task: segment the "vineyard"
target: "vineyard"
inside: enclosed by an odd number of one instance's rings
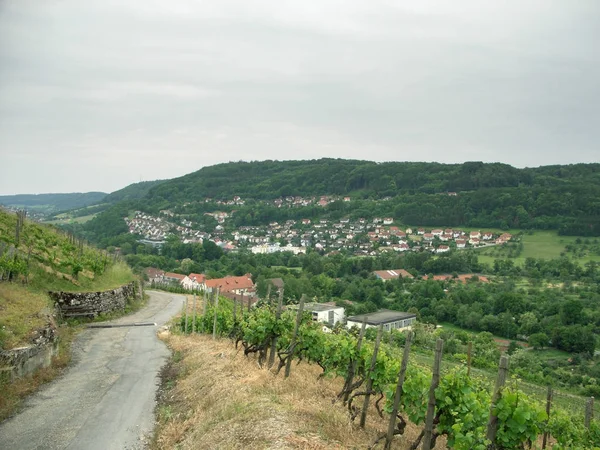
[[[90,288],[102,289],[106,283],[111,287],[131,281],[132,275],[128,269],[118,274],[112,273],[106,274],[114,265],[114,258],[106,253],[87,245],[84,241],[47,226],[40,225],[26,219],[24,211],[14,214],[0,210],[0,281],[21,281],[25,284],[45,290],[78,290]],[[112,278],[106,280],[101,278]]]
[[[181,329],[186,333],[204,333],[230,338],[247,357],[254,356],[261,367],[287,379],[295,363],[305,362],[318,365],[322,370],[320,377],[341,377],[344,381],[343,387],[333,400],[346,408],[350,417],[364,427],[367,414],[377,412],[385,429],[372,444],[372,448],[391,448],[402,436],[408,422],[422,428],[417,438],[407,444],[412,448],[432,449],[439,437],[444,436],[449,447],[459,449],[600,448],[600,425],[592,418],[593,404],[588,404],[589,415],[578,417],[553,405],[551,389],[546,404],[522,392],[509,376],[508,357],[502,356],[495,386],[484,378],[470,374],[466,366],[441,370],[444,341],[440,339],[437,343],[433,369],[419,362],[410,354],[412,333],[408,333],[404,348],[383,343],[381,327],[374,341],[366,338],[364,323],[361,330],[335,329],[333,333],[324,333],[320,325],[312,321],[310,314],[303,314],[303,300],[296,311],[282,309],[281,297],[277,305],[265,302],[247,310],[235,301],[217,295],[205,297],[196,314],[195,300],[193,312],[181,318]]]

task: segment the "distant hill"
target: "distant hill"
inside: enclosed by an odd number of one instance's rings
[[[349,195],[366,198],[379,198],[407,193],[433,194],[450,192],[471,191],[493,188],[509,188],[563,185],[567,182],[588,182],[596,186],[600,184],[600,164],[581,164],[518,169],[506,164],[498,163],[468,162],[460,164],[449,164],[414,162],[396,162],[378,163],[370,161],[335,159],[321,159],[317,160],[297,161],[234,162],[206,167],[185,176],[166,181],[150,190],[147,198],[150,202],[165,200],[173,203],[200,200],[205,198],[226,199],[236,195],[246,198],[269,199],[285,196],[334,195]]]
[[[145,181],[131,184],[119,190],[113,192],[109,194],[103,199],[103,203],[115,203],[119,201],[139,199],[147,195],[150,189],[166,181],[167,180],[155,180],[153,181]]]
[[[0,196],[0,204],[9,207],[15,207],[24,208],[31,211],[41,212],[49,214],[59,211],[81,208],[101,202],[107,194],[102,192],[90,192],[86,193],[61,193],[39,194],[24,194],[4,196]]]
[[[552,229],[564,234],[600,237],[600,164],[555,165],[521,169],[500,163],[467,162],[462,164],[449,164],[414,162],[397,162],[379,163],[367,161],[331,159],[305,161],[235,162],[206,167],[182,177],[164,181],[150,188],[143,198],[117,202],[84,226],[84,236],[91,240],[109,242],[113,237],[128,232],[121,218],[136,209],[156,214],[160,209],[172,209],[200,223],[204,213],[214,210],[216,205],[204,202],[208,198],[215,200],[230,200],[237,195],[247,202],[244,206],[227,206],[220,204],[218,208],[235,211],[233,225],[258,225],[280,220],[323,217],[335,219],[342,217],[393,217],[397,222],[411,225],[486,228]],[[350,201],[337,201],[322,207],[314,203],[302,208],[279,208],[267,201],[289,196],[316,197],[321,196],[350,197]]]

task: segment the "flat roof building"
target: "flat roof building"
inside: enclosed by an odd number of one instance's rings
[[[384,331],[390,331],[394,329],[400,330],[409,329],[412,324],[416,322],[416,314],[412,313],[387,310],[380,310],[373,313],[359,315],[348,317],[346,327],[350,328],[353,326],[361,327],[363,321],[366,321],[366,327],[377,327],[382,323]]]

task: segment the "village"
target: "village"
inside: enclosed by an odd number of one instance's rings
[[[187,275],[167,272],[154,268],[146,268],[145,274],[150,285],[155,288],[177,286],[204,297],[215,294],[229,298],[242,308],[246,307],[249,309],[257,304],[259,300],[251,273],[240,276],[227,276],[223,278],[209,279],[203,274],[191,273]],[[344,326],[348,328],[361,327],[364,321],[366,328],[382,326],[385,331],[409,329],[416,322],[417,314],[383,309],[373,313],[347,317],[345,308],[334,302],[312,302],[304,304],[304,311],[309,312],[314,321],[322,324],[324,332],[330,332],[334,326]],[[404,270],[376,271],[372,273],[384,282],[396,278],[413,278],[413,276]],[[280,292],[283,288],[283,280],[278,278],[268,280],[273,291]],[[291,304],[283,307],[287,309],[297,309],[299,305]]]
[[[184,243],[201,243],[205,240],[211,240],[225,251],[249,251],[255,254],[265,254],[286,251],[296,254],[306,253],[308,249],[313,249],[323,254],[344,251],[355,256],[374,256],[382,252],[430,251],[439,255],[454,250],[504,244],[512,238],[511,234],[476,230],[466,231],[461,229],[443,228],[428,229],[398,226],[393,217],[383,217],[331,220],[326,218],[314,219],[288,220],[281,223],[274,221],[266,225],[232,227],[227,222],[235,212],[216,211],[204,214],[214,218],[216,224],[212,230],[201,229],[201,226],[184,217],[169,210],[162,210],[158,217],[137,210],[132,218],[125,218],[130,233],[140,236],[140,242],[161,246],[169,235],[175,235]],[[274,200],[273,204],[283,207],[304,206],[318,200],[314,198],[289,197]],[[336,199],[331,197],[321,197],[318,201],[321,207]],[[243,200],[236,196],[230,201],[219,204],[243,204]],[[347,196],[343,201],[350,201]]]

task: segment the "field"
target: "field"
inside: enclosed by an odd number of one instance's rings
[[[84,216],[76,217],[72,217],[65,215],[56,216],[57,218],[53,220],[45,221],[44,223],[55,225],[71,223],[77,223],[81,224],[86,222],[90,220],[95,217],[98,213]]]
[[[536,258],[551,259],[560,257],[566,255],[577,261],[582,265],[590,261],[595,261],[600,262],[600,255],[589,252],[581,256],[565,252],[566,245],[577,245],[577,239],[585,240],[585,238],[580,238],[573,236],[560,236],[554,231],[537,231],[530,234],[526,233],[522,235],[521,240],[523,247],[522,251],[516,257],[512,258],[516,265],[522,265],[528,257]],[[493,264],[494,260],[500,258],[506,258],[508,254],[507,250],[501,247],[494,247],[477,250],[480,263]],[[590,241],[594,241],[593,237]]]

